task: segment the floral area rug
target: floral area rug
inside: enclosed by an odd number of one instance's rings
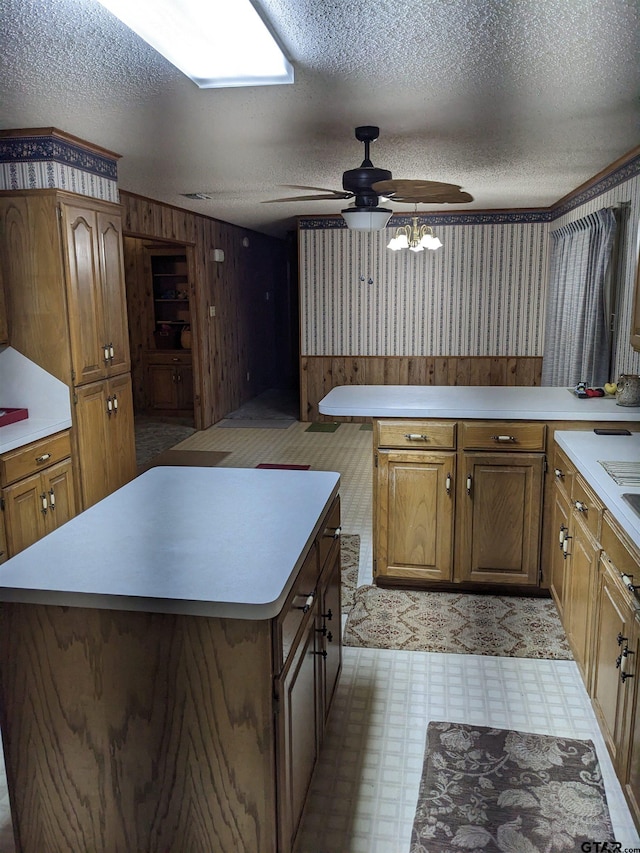
[[[463,850],[490,853],[551,853],[588,849],[584,842],[613,842],[614,836],[598,761],[592,741],[572,739],[445,722],[432,722],[428,725],[426,751],[409,853],[446,853]]]
[[[342,612],[346,613],[353,607],[357,585],[359,568],[360,535],[354,534],[347,534],[343,533],[340,538],[341,540],[341,604]]]
[[[552,599],[439,592],[391,590],[366,585],[357,588],[354,603],[348,615],[343,636],[343,644],[351,646],[449,653],[462,653],[544,659],[572,659],[570,647]]]

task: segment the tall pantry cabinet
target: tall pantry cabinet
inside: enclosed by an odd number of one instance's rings
[[[119,205],[56,190],[31,190],[0,193],[0,252],[13,347],[69,386],[72,397],[72,439],[76,476],[83,509],[88,507],[136,476],[132,397],[120,210]]]

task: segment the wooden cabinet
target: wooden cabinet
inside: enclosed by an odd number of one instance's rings
[[[0,265],[5,288],[12,347],[69,386],[74,401],[83,396],[80,389],[101,381],[113,382],[131,374],[124,274],[120,208],[113,204],[56,190],[25,191],[0,194]],[[122,475],[126,470],[128,480],[136,474],[133,417],[119,419],[121,430],[126,424],[131,434],[101,448],[103,432],[88,435],[86,419],[80,424],[78,420],[79,407],[72,406],[73,429],[71,433],[77,498],[83,508],[92,504],[97,494],[104,496],[105,482],[122,484]],[[104,480],[104,454],[113,457],[116,446],[122,458],[111,461],[111,468],[120,467],[121,475]]]
[[[6,528],[4,518],[4,513],[0,512],[0,564],[4,563],[9,557],[8,552],[8,548],[6,536]]]
[[[73,365],[74,384],[78,385],[130,371],[130,362],[120,212],[95,209],[95,203],[90,200],[86,202],[62,203],[60,207],[63,223],[68,301],[70,320],[69,324]]]
[[[149,354],[147,361],[148,365],[147,370],[150,405],[151,409],[161,412],[187,415],[193,413],[193,372],[190,354],[163,355],[159,354]]]
[[[279,851],[292,850],[324,732],[326,720],[341,668],[340,558],[339,547],[339,501],[330,511],[314,548],[305,561],[296,585],[283,609],[276,633],[276,661],[282,656],[283,668],[275,680],[275,694],[277,706],[276,763],[279,798],[278,825]],[[295,642],[286,642],[294,631]],[[328,541],[332,543],[327,551],[326,545]]]
[[[603,507],[578,473],[573,480],[569,528],[564,547],[567,558],[565,565],[566,572],[563,615],[563,623],[574,655],[588,690],[591,676],[590,664],[593,635],[594,604],[593,604],[600,550],[599,537]]]
[[[375,421],[375,560],[376,580],[400,580],[417,585],[436,583],[537,586],[539,576],[545,433],[544,423],[400,421]]]
[[[2,268],[0,265],[0,345],[8,343],[9,339],[6,303],[2,273]]]
[[[66,522],[76,514],[76,505],[69,433],[65,431],[6,453],[0,459],[0,480],[3,514],[3,525],[6,536],[6,548],[0,543],[0,549],[6,552],[5,556],[13,556]]]
[[[80,455],[84,462],[80,475],[84,509],[91,506],[136,476],[134,431],[133,424],[134,416],[130,374],[126,373],[111,379],[77,387],[74,399],[74,418],[77,428],[77,438]]]
[[[376,564],[378,577],[424,580],[449,581],[453,579],[453,551],[456,460],[456,452],[438,451],[380,450],[377,455],[377,511],[378,523],[374,532],[376,540]]]
[[[181,332],[190,330],[191,318],[190,298],[191,290],[189,278],[188,262],[186,252],[176,248],[148,248],[151,279],[153,328],[150,348],[177,350],[184,348],[185,339]]]
[[[563,617],[569,541],[569,523],[571,512],[571,496],[572,484],[575,471],[572,465],[560,449],[556,445],[553,456],[553,465],[554,487],[552,494],[553,506],[551,514],[552,533],[551,538],[552,548],[549,560],[549,588],[559,613]]]

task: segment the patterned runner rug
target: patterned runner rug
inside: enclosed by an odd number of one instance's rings
[[[446,850],[481,850],[485,853],[522,853],[538,851],[575,851],[590,849],[594,841],[613,843],[614,836],[600,769],[592,742],[447,722],[432,722],[428,725],[425,757],[409,853],[439,853]]]
[[[343,637],[344,644],[351,646],[436,652],[477,654],[545,659],[572,659],[570,648],[556,609],[551,599],[441,592],[389,590],[366,584],[356,590],[355,601],[348,615]]]
[[[354,534],[350,534],[342,533],[341,538],[341,602],[342,612],[346,613],[353,607],[358,579],[359,565],[360,535]]]

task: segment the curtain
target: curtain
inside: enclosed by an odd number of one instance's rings
[[[608,274],[616,228],[616,220],[612,209],[602,209],[553,232],[552,236],[549,288],[546,314],[541,385],[572,387],[582,380],[592,387],[600,387],[609,380],[609,343],[610,339],[607,288]]]

